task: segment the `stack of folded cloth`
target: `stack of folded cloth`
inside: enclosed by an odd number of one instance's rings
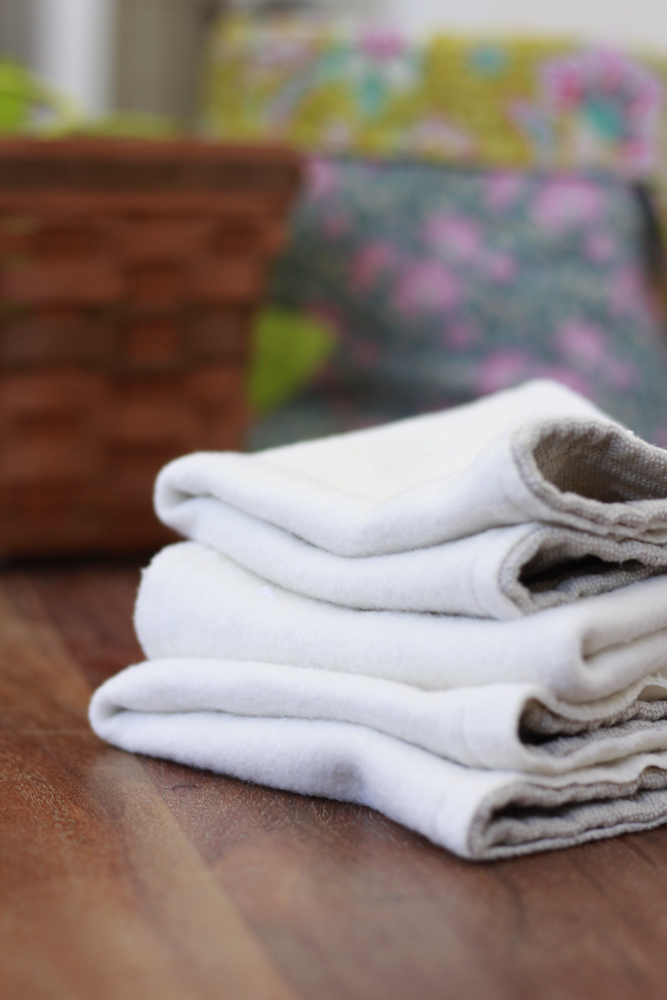
[[[203,453],[180,458],[163,469],[156,486],[156,509],[162,520],[192,540],[165,548],[144,572],[136,607],[136,629],[148,660],[108,680],[92,697],[91,722],[98,735],[115,745],[284,789],[370,805],[466,858],[491,859],[569,845],[667,823],[667,452],[641,441],[563,385],[539,380],[453,410],[255,454]]]

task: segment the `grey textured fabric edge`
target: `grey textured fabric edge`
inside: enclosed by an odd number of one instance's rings
[[[469,830],[468,845],[473,860],[492,860],[552,849],[566,848],[590,841],[653,828],[667,822],[667,772],[650,766],[634,781],[622,783],[574,784],[561,788],[547,788],[519,782],[489,794],[478,809]]]
[[[649,729],[654,733],[662,737],[663,745],[667,748],[667,720],[662,717],[656,721],[637,719],[612,725],[593,728],[584,733],[573,735],[564,734],[560,737],[552,738],[542,743],[536,743],[525,739],[525,733],[522,742],[530,748],[531,753],[543,755],[561,759],[573,754],[593,742],[601,740],[618,740],[638,732]]]
[[[512,435],[511,450],[519,474],[526,487],[540,500],[554,511],[583,519],[600,529],[621,529],[648,537],[663,534],[667,528],[667,451],[644,442],[623,428],[590,420],[562,419],[548,420],[518,428]]]
[[[498,581],[501,592],[524,614],[530,614],[589,596],[605,593],[667,571],[667,546],[632,539],[620,541],[607,537],[544,524],[518,542],[508,554],[501,567]]]
[[[664,742],[667,747],[667,697],[654,700],[637,699],[625,708],[603,719],[585,720],[574,720],[555,713],[537,700],[532,700],[526,705],[519,722],[519,739],[533,753],[563,758],[576,752],[593,741],[623,738],[639,731],[657,727],[664,732]]]
[[[526,743],[540,742],[546,739],[567,736],[588,735],[596,730],[605,731],[612,727],[635,722],[640,723],[653,723],[667,718],[667,699],[663,696],[651,699],[639,698],[617,712],[599,719],[585,720],[570,719],[555,713],[537,700],[532,700],[527,704],[520,721],[522,734]]]

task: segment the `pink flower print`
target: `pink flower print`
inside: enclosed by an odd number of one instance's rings
[[[498,171],[490,174],[486,179],[484,193],[486,205],[494,211],[499,212],[509,209],[517,200],[520,195],[523,181],[519,173],[508,171]]]
[[[425,241],[430,248],[438,253],[442,253],[451,259],[463,261],[470,260],[477,254],[482,244],[480,228],[477,222],[464,216],[452,215],[435,215],[426,223],[424,235]]]
[[[602,231],[593,231],[587,235],[584,245],[584,254],[587,259],[594,263],[601,263],[607,261],[614,256],[617,247],[615,239],[610,233]]]
[[[564,117],[580,131],[585,143],[580,150],[580,161],[598,159],[601,154],[606,159],[611,152],[614,164],[636,175],[650,168],[657,152],[656,126],[663,101],[664,84],[657,74],[640,63],[620,53],[604,49],[586,51],[544,64],[541,74],[544,107],[554,116]]]
[[[603,195],[596,185],[584,179],[575,177],[559,177],[544,184],[539,191],[532,207],[532,215],[536,223],[549,232],[556,234],[576,226],[590,224],[598,219],[604,207]]]
[[[407,45],[405,39],[395,32],[389,31],[374,30],[365,32],[359,40],[359,48],[366,55],[375,60],[391,60],[401,55]]]
[[[613,316],[633,316],[639,314],[648,309],[650,311],[649,297],[643,274],[639,268],[632,266],[628,266],[617,271],[610,279],[609,307]]]
[[[479,340],[479,331],[471,323],[464,321],[460,321],[447,326],[444,331],[442,337],[442,342],[445,347],[455,350],[465,350],[475,345]]]
[[[502,350],[489,355],[481,362],[476,379],[476,389],[481,396],[507,388],[528,377],[531,372],[531,358],[523,352],[512,350]]]
[[[350,288],[357,293],[363,293],[369,291],[381,276],[397,264],[399,255],[395,247],[386,242],[380,241],[364,245],[353,257],[350,267]]]
[[[552,106],[559,111],[569,111],[575,109],[580,105],[585,94],[585,72],[580,59],[559,59],[545,65],[542,71],[542,82],[547,99]]]
[[[619,147],[619,157],[622,165],[636,174],[644,174],[654,168],[657,157],[656,143],[640,137],[625,140]]]
[[[339,185],[338,166],[323,158],[314,157],[307,160],[305,164],[305,184],[306,196],[312,203],[325,199],[335,192]]]
[[[511,253],[505,252],[493,252],[488,254],[484,262],[484,268],[491,281],[497,284],[505,284],[513,282],[517,276],[519,270],[517,260]]]
[[[543,66],[541,76],[544,95],[547,102],[556,112],[569,112],[579,110],[592,98],[603,96],[608,100],[615,99],[623,108],[626,118],[637,127],[645,129],[653,123],[662,103],[662,86],[659,77],[645,66],[617,51],[602,48],[587,51],[548,62]]]
[[[427,258],[416,262],[407,267],[400,277],[394,290],[392,298],[394,307],[405,317],[412,318],[424,311],[433,312],[452,309],[459,302],[462,292],[461,284],[455,275],[444,265],[438,261]]]
[[[606,339],[604,331],[595,324],[580,320],[572,320],[560,326],[556,332],[556,346],[558,350],[566,359],[578,368],[588,371],[598,368],[606,351]]]

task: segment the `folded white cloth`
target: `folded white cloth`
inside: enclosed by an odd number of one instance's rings
[[[347,557],[379,556],[432,546],[497,527],[536,521],[614,537],[656,542],[667,541],[667,452],[644,442],[617,425],[586,400],[557,383],[539,380],[458,408],[352,433],[248,455],[233,453],[199,453],[175,460],[161,472],[156,484],[156,510],[163,521],[189,538],[219,544],[223,533],[210,534],[211,505],[233,507],[256,520],[278,527],[325,551]]]
[[[189,502],[196,511],[190,534],[270,582],[296,593],[343,606],[368,610],[423,611],[505,619],[570,602],[580,597],[607,592],[667,570],[667,547],[633,539],[623,540],[534,522],[498,528],[442,544],[387,555],[351,557],[337,555],[303,541],[291,533],[207,496]]]
[[[605,700],[579,705],[564,703],[542,686],[523,684],[499,684],[428,692],[391,681],[274,664],[221,660],[174,659],[152,661],[128,668],[108,681],[93,696],[90,712],[91,724],[101,737],[124,746],[125,733],[137,731],[137,718],[162,717],[176,712],[194,720],[201,711],[246,717],[307,719],[354,723],[393,736],[448,759],[471,767],[524,771],[539,774],[561,774],[629,757],[633,754],[667,750],[667,679],[649,677]]]
[[[667,753],[637,754],[619,762],[564,774],[542,775],[464,767],[397,738],[355,723],[307,719],[243,717],[212,710],[179,711],[150,708],[161,700],[131,695],[132,684],[122,685],[133,673],[129,671],[99,689],[91,710],[91,723],[101,737],[131,752],[144,753],[305,794],[314,794],[369,805],[464,857],[480,860],[511,856],[549,848],[564,847],[612,835],[654,827],[667,821]]]
[[[99,736],[130,751],[153,754],[281,788],[368,804],[467,858],[485,859],[568,845],[667,822],[667,677],[667,468],[667,453],[640,441],[574,393],[552,382],[534,382],[456,410],[251,456],[228,453],[191,455],[168,465],[156,484],[156,508],[163,521],[195,540],[168,547],[154,559],[142,578],[135,614],[137,634],[150,661],[127,669],[100,688],[91,701],[90,722]]]
[[[379,677],[433,690],[501,682],[526,682],[545,686],[563,700],[577,703],[603,698],[667,667],[667,576],[655,577],[613,592],[592,597],[515,620],[501,621],[390,611],[361,611],[327,604],[273,586],[209,548],[193,541],[170,546],[156,556],[143,576],[136,605],[135,627],[148,659],[201,658],[259,661]]]

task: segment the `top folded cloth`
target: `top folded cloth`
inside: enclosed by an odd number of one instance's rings
[[[556,383],[540,380],[457,408],[379,427],[248,455],[233,453],[199,453],[171,462],[157,478],[155,500],[158,517],[187,537],[212,546],[256,574],[297,593],[349,607],[466,614],[506,619],[609,590],[667,569],[667,461],[667,452],[643,442],[577,394]]]

